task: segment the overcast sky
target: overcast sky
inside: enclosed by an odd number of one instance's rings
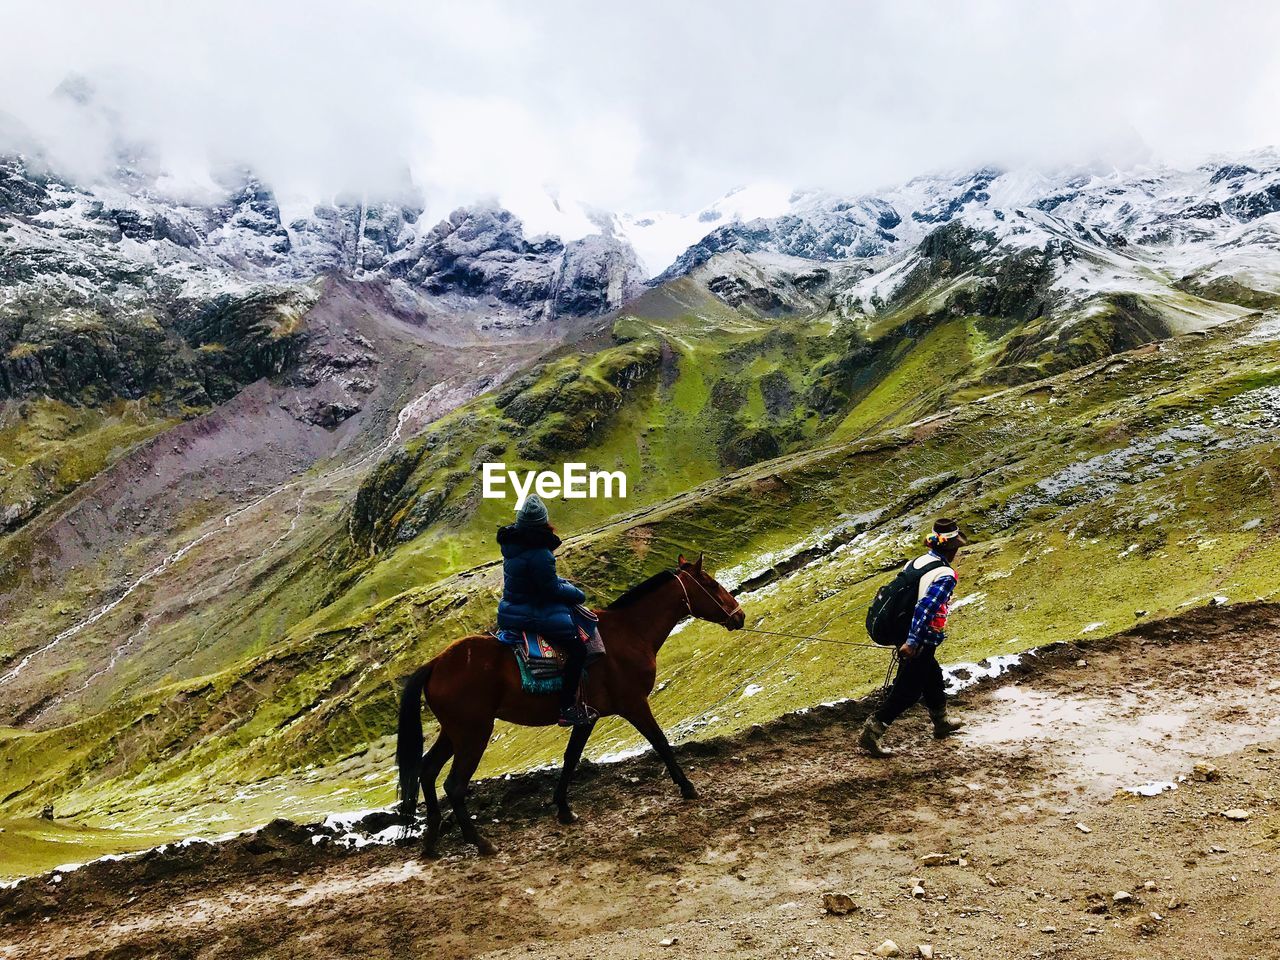
[[[972,165],[1194,163],[1206,155],[1280,143],[1280,3],[1229,2],[830,2],[454,3],[258,2],[0,1],[7,42],[0,60],[0,107],[63,162],[92,168],[115,131],[149,142],[180,181],[198,181],[211,164],[249,163],[281,191],[323,195],[347,188],[386,191],[409,171],[435,207],[484,195],[512,198],[549,189],[611,210],[696,209],[738,184],[767,181],[853,192],[900,181],[919,172]],[[50,93],[71,73],[86,76],[115,118],[90,121]]]

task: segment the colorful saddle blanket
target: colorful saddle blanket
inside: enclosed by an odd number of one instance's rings
[[[542,636],[531,631],[499,630],[494,634],[500,642],[512,648],[520,671],[522,689],[529,693],[544,694],[559,692],[563,684],[564,655]],[[574,618],[580,637],[587,646],[587,666],[604,655],[604,646],[597,627],[598,619],[588,608],[580,606],[575,609]]]

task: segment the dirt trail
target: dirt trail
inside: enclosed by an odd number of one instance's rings
[[[1114,638],[1054,647],[964,694],[958,705],[971,722],[967,732],[945,743],[928,738],[925,718],[915,710],[890,732],[897,756],[881,762],[859,756],[852,746],[866,705],[850,704],[792,716],[733,740],[685,746],[682,758],[704,797],[683,803],[652,757],[587,770],[574,795],[582,823],[562,828],[552,818],[547,774],[481,784],[477,810],[500,854],[481,860],[451,832],[440,860],[424,861],[412,849],[370,848],[339,856],[306,842],[293,857],[264,840],[231,865],[195,867],[150,882],[144,866],[120,867],[110,883],[34,882],[23,910],[10,903],[0,915],[0,957],[482,957],[611,958],[704,956],[829,958],[865,955],[890,938],[909,956],[928,943],[936,958],[1143,957],[1247,958],[1280,955],[1280,815],[1280,606],[1201,610]],[[821,905],[826,892],[848,894],[853,911],[831,916]],[[1182,778],[1176,788],[1141,798],[1123,789]],[[1216,765],[1208,781],[1191,777],[1196,760]],[[1222,814],[1247,810],[1243,821]]]

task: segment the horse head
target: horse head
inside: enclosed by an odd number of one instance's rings
[[[741,629],[745,622],[745,614],[733,595],[714,578],[703,570],[703,557],[701,553],[696,561],[689,562],[683,555],[679,556],[675,575],[685,589],[689,612],[694,617],[724,626],[731,631]]]

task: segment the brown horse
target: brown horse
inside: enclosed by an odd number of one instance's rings
[[[444,786],[465,840],[484,854],[493,853],[493,846],[479,834],[465,807],[468,787],[491,737],[496,719],[526,726],[549,726],[558,721],[556,696],[524,693],[514,655],[492,635],[471,635],[455,642],[408,678],[400,703],[396,757],[399,770],[402,814],[412,824],[421,784],[428,804],[424,850],[434,853],[442,822],[434,784],[447,760],[454,758]],[[585,700],[603,716],[617,715],[627,720],[649,741],[686,799],[696,798],[696,790],[681,769],[662,730],[654,718],[648,700],[655,683],[657,654],[678,622],[690,615],[736,630],[744,625],[744,614],[732,595],[702,569],[702,557],[690,564],[682,555],[675,570],[654,575],[596,614],[607,654],[591,666],[585,685]],[[576,818],[568,804],[568,786],[593,727],[579,726],[572,729],[554,799],[561,823],[572,823]],[[439,722],[439,736],[425,755],[421,708],[423,695]]]

